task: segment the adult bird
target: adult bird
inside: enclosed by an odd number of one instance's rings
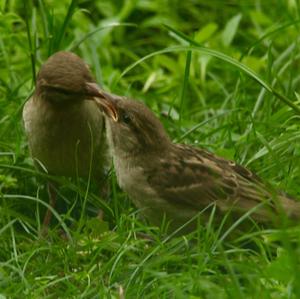
[[[277,221],[280,213],[292,219],[300,219],[300,203],[282,193],[276,192],[253,173],[244,167],[233,162],[217,156],[203,149],[183,144],[176,144],[171,141],[162,124],[152,111],[140,102],[113,95],[102,91],[102,96],[95,99],[105,114],[108,139],[108,143],[111,148],[117,179],[121,188],[127,192],[132,201],[153,224],[160,225],[164,219],[169,222],[171,230],[176,230],[187,223],[202,211],[204,218],[209,218],[208,207],[214,205],[216,218],[222,219],[228,212],[236,218],[248,213],[255,222],[266,223]],[[194,229],[194,225],[187,226],[185,232]]]
[[[92,76],[88,66],[81,58],[70,52],[61,51],[54,54],[43,64],[38,74],[34,94],[25,104],[23,111],[23,119],[31,156],[34,160],[37,167],[44,169],[48,173],[52,175],[74,177],[90,177],[100,182],[104,177],[104,171],[107,164],[107,149],[104,131],[104,122],[103,115],[93,100],[98,94],[99,88]],[[48,188],[50,199],[50,205],[54,207],[56,199],[56,193],[50,182]],[[44,220],[44,227],[48,227],[51,217],[51,211],[47,210]]]

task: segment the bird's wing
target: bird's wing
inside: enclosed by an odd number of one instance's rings
[[[159,171],[153,169],[147,172],[148,183],[153,187],[160,196],[166,200],[183,207],[189,206],[200,211],[210,204],[215,203],[218,209],[223,212],[233,210],[245,213],[256,206],[265,202],[268,208],[260,209],[257,215],[256,210],[253,218],[260,218],[270,214],[270,209],[274,210],[274,202],[267,205],[268,199],[272,199],[273,195],[257,176],[247,169],[231,161],[218,157],[207,151],[185,145],[174,145],[173,150],[171,150],[168,158],[160,160]]]

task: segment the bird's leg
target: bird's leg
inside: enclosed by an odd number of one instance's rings
[[[53,208],[55,207],[57,196],[57,194],[54,183],[49,181],[47,184],[48,193],[49,199],[49,206]],[[43,231],[44,233],[47,232],[52,218],[52,211],[48,208],[44,217],[43,224]]]

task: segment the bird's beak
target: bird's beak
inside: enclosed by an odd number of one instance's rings
[[[87,97],[87,99],[92,100],[94,100],[94,97],[100,97],[102,96],[102,92],[100,88],[97,83],[93,82],[87,82],[85,85],[85,93]]]
[[[99,91],[100,94],[99,95],[94,97],[94,100],[103,112],[114,121],[117,122],[118,120],[118,114],[116,105],[117,101],[117,97],[102,90]]]
[[[111,118],[116,122],[118,121],[118,115],[116,105],[116,96],[115,96],[104,91],[95,83],[93,82],[89,82],[87,83],[86,84],[86,91],[89,98],[90,99],[94,100],[97,104],[104,112],[107,116]]]

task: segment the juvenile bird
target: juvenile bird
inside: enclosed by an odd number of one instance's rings
[[[44,168],[48,173],[53,175],[74,177],[79,176],[88,177],[90,173],[92,178],[99,182],[103,179],[104,167],[106,163],[106,144],[104,130],[104,120],[102,112],[98,109],[97,104],[93,101],[93,97],[98,95],[98,87],[94,80],[86,63],[75,54],[68,52],[57,52],[48,59],[42,66],[38,74],[35,91],[33,95],[25,104],[23,111],[23,118],[25,129],[28,139],[30,152],[38,167]],[[56,198],[50,183],[50,204],[54,206]],[[44,225],[48,226],[51,216],[49,209],[44,220]]]
[[[111,147],[116,174],[119,185],[127,193],[134,203],[153,224],[160,225],[164,218],[170,222],[170,229],[174,230],[188,222],[196,215],[211,205],[215,205],[217,218],[221,219],[228,212],[238,218],[252,209],[251,218],[260,223],[266,223],[278,219],[281,212],[291,219],[300,219],[300,203],[280,193],[274,192],[271,187],[263,183],[261,179],[249,170],[233,162],[214,155],[206,150],[182,144],[176,144],[171,141],[158,118],[142,103],[117,96],[102,91],[102,96],[96,101],[105,114],[109,147]],[[188,226],[188,230],[194,229],[194,225]]]

